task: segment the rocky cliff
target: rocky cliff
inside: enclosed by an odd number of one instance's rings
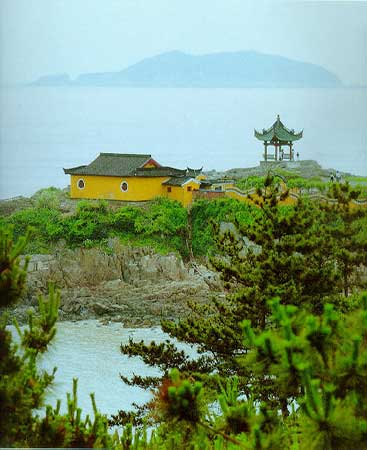
[[[222,295],[219,276],[202,266],[194,268],[184,265],[181,258],[173,254],[163,255],[155,253],[150,248],[135,248],[122,246],[116,241],[112,241],[110,251],[104,252],[98,249],[63,249],[52,255],[32,255],[28,269],[27,290],[22,301],[15,311],[15,315],[21,322],[25,320],[27,310],[36,306],[38,294],[47,294],[49,281],[54,282],[61,292],[61,302],[59,316],[60,320],[77,320],[93,318],[123,322],[125,326],[145,326],[158,325],[162,318],[169,318],[173,319],[184,316],[188,312],[186,304],[188,300],[207,301],[211,295]]]

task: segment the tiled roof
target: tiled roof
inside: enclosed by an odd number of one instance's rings
[[[130,175],[138,168],[151,159],[151,155],[147,154],[127,154],[105,153],[101,153],[98,157],[88,165],[75,167],[68,169],[64,169],[64,174],[79,175],[123,176]]]
[[[191,169],[180,169],[169,167],[162,166],[158,168],[139,168],[134,171],[133,175],[138,176],[143,176],[147,177],[156,176],[161,176],[182,177],[186,176],[190,178],[195,177],[201,172],[199,171],[195,171]]]
[[[191,177],[195,177],[200,174],[202,169],[179,169],[163,166],[151,168],[143,168],[142,166],[151,159],[151,155],[147,154],[127,154],[105,153],[100,153],[100,155],[92,162],[88,165],[75,167],[74,168],[64,169],[64,174],[77,175],[85,175],[116,176],[121,177],[126,176],[149,177],[173,177],[177,176],[182,177],[186,176]]]
[[[279,141],[290,142],[298,140],[303,137],[303,131],[297,133],[293,130],[287,129],[281,121],[278,114],[277,119],[274,123],[268,130],[263,129],[262,133],[256,130],[254,132],[256,138],[263,141],[272,141],[274,138]]]
[[[170,186],[181,186],[183,185],[190,180],[192,180],[196,182],[197,184],[201,184],[202,183],[198,180],[194,180],[192,176],[187,176],[179,177],[175,176],[177,177],[172,177],[168,180],[163,183],[162,184]]]

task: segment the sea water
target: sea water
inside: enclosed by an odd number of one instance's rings
[[[0,198],[32,194],[38,189],[50,186],[65,187],[69,182],[69,176],[65,176],[62,169],[90,163],[100,152],[133,153],[149,153],[163,165],[223,170],[231,168],[256,166],[262,158],[263,146],[254,136],[254,128],[261,130],[272,125],[278,113],[286,126],[297,131],[304,130],[304,138],[295,143],[295,153],[299,152],[301,159],[315,159],[323,166],[363,175],[367,175],[367,140],[366,135],[367,89],[340,88],[310,89],[174,89],[42,87],[0,88]]]
[[[120,378],[120,374],[129,377],[135,374],[145,376],[160,376],[160,369],[145,365],[139,357],[130,357],[121,354],[120,345],[127,344],[130,338],[137,342],[143,340],[147,343],[154,341],[158,343],[166,341],[169,337],[159,328],[126,329],[119,323],[111,323],[107,325],[103,325],[96,320],[86,320],[74,322],[58,322],[56,335],[49,349],[41,358],[38,365],[39,369],[52,373],[53,368],[57,367],[54,382],[47,392],[46,403],[55,406],[58,398],[62,401],[61,410],[66,412],[66,392],[72,392],[73,378],[78,378],[78,404],[82,409],[84,417],[87,414],[93,415],[90,393],[94,392],[98,410],[102,413],[108,415],[115,414],[120,410],[131,410],[133,403],[142,404],[151,399],[152,393],[148,390],[126,385]],[[195,350],[188,345],[176,343],[180,350],[185,349],[190,356],[195,358]],[[14,337],[18,340],[15,328],[11,327]]]

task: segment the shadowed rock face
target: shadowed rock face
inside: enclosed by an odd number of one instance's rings
[[[222,290],[218,275],[213,273],[202,267],[199,274],[184,266],[181,258],[173,254],[163,255],[155,253],[149,248],[122,247],[117,240],[111,242],[111,255],[97,249],[64,249],[53,255],[33,255],[30,260],[27,283],[27,290],[22,303],[15,311],[15,315],[23,322],[28,308],[36,305],[38,293],[47,293],[48,282],[52,280],[61,291],[61,302],[59,316],[61,320],[77,320],[101,317],[107,321],[111,320],[123,322],[125,326],[145,326],[158,325],[162,318],[175,318],[184,316],[187,311],[187,300],[207,301],[213,290]]]

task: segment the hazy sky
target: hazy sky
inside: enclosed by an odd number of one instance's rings
[[[227,0],[0,0],[0,62],[1,66],[0,79],[2,83],[29,81],[42,75],[66,72],[73,76],[83,72],[119,70],[145,57],[176,49],[196,54],[222,51],[253,50],[280,55],[321,65],[334,72],[346,83],[367,83],[367,2],[339,1],[299,2]]]

